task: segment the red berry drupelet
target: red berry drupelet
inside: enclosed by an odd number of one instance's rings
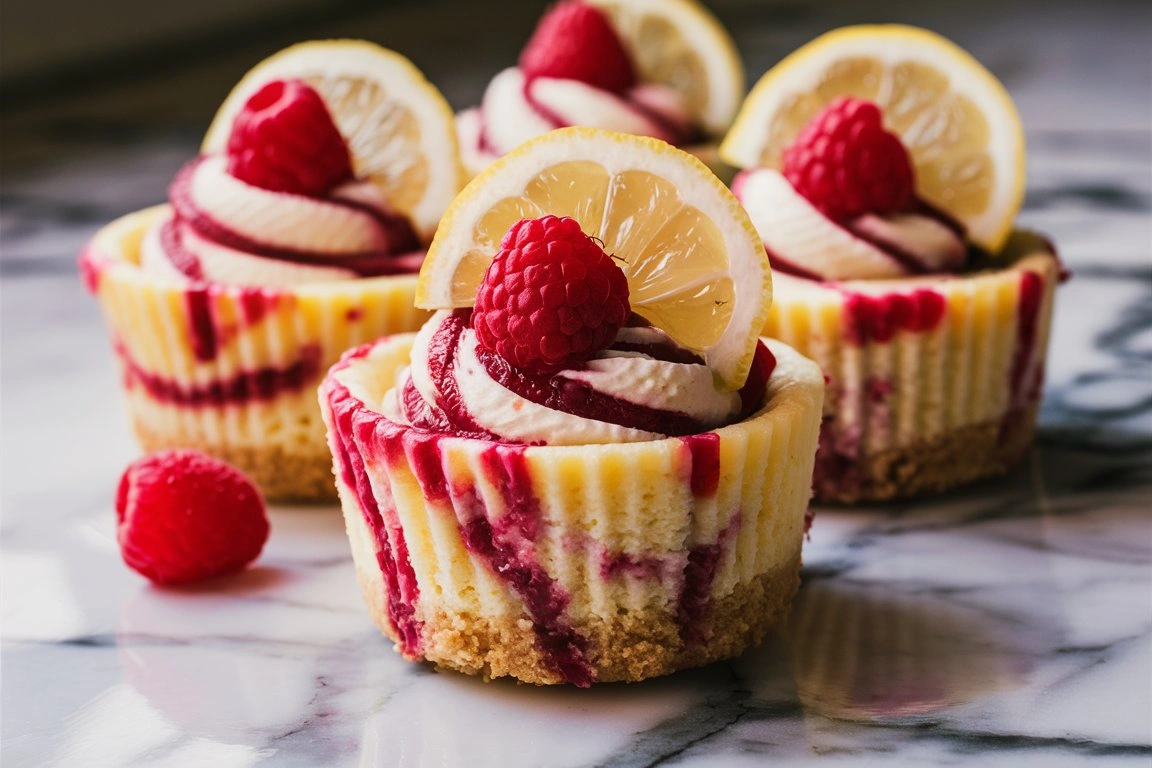
[[[635,85],[636,75],[632,60],[608,18],[603,11],[579,0],[570,0],[558,4],[541,19],[531,39],[521,53],[519,66],[527,78],[546,77],[576,80],[610,92],[620,93]]]
[[[255,186],[273,191],[318,197],[352,176],[351,162],[346,144],[320,95],[306,83],[294,80],[274,80],[264,85],[249,98],[235,119],[227,145],[228,171],[232,176]]]
[[[262,495],[245,475],[227,463],[194,450],[170,450],[147,455],[130,464],[121,479],[116,496],[117,536],[125,563],[157,584],[179,584],[238,572],[259,555],[270,533]]]
[[[844,220],[866,213],[887,214],[906,209],[912,201],[914,189],[914,171],[907,151],[899,137],[883,128],[881,111],[874,103],[847,97],[834,101],[808,123],[784,153],[784,175],[796,190],[814,206],[834,220]]]
[[[630,316],[627,276],[597,242],[583,232],[575,219],[551,216],[521,221],[509,228],[479,288],[471,321],[480,345],[518,368],[555,369],[587,360],[609,345]]]

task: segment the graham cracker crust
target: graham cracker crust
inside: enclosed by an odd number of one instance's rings
[[[288,502],[325,503],[335,501],[337,497],[331,456],[326,447],[322,453],[298,453],[285,451],[279,444],[257,446],[218,445],[199,438],[186,439],[179,435],[161,434],[151,431],[138,420],[134,418],[133,425],[138,441],[145,452],[179,448],[195,449],[216,457],[240,469],[257,485],[267,500]]]
[[[596,682],[634,682],[731,658],[760,643],[769,628],[784,618],[800,582],[799,549],[788,565],[743,583],[711,605],[710,628],[701,644],[684,644],[674,609],[623,610],[612,618],[592,616],[571,623],[576,631],[588,640],[588,658]],[[442,668],[490,679],[508,676],[525,683],[545,686],[565,683],[545,662],[536,646],[532,622],[526,615],[499,617],[432,610],[425,604],[422,658]],[[389,627],[378,574],[358,568],[358,573],[373,619],[385,634],[395,639]]]
[[[824,454],[823,445],[817,455],[814,481],[814,497],[819,502],[848,504],[866,501],[884,501],[940,492],[979,480],[1005,474],[1026,454],[1034,438],[1037,409],[1035,405],[1023,411],[1006,426],[1002,420],[981,423],[953,430],[933,440],[865,455],[850,463],[844,457]]]

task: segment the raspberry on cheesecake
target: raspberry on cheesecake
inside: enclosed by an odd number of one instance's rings
[[[273,80],[262,87],[248,100],[235,121],[227,145],[227,170],[230,175],[251,185],[273,191],[321,197],[339,184],[352,178],[351,163],[347,147],[322,99],[314,89],[299,80]]]
[[[529,79],[545,77],[578,81],[611,93],[623,93],[636,84],[636,73],[630,56],[605,13],[595,7],[578,0],[567,0],[554,6],[541,20],[533,36],[520,55],[519,66]]]
[[[478,292],[472,320],[480,345],[518,367],[559,367],[586,360],[609,345],[629,317],[627,277],[598,244],[582,232],[574,219],[546,216],[539,219],[521,221],[507,232],[500,251],[494,256]]]
[[[908,153],[899,137],[883,128],[880,109],[872,102],[845,97],[834,101],[806,125],[784,154],[784,175],[796,191],[829,218],[842,220],[868,213],[883,215],[906,211],[913,198],[914,174]]]
[[[479,106],[462,111],[457,117],[463,157],[468,172],[473,175],[526,141],[556,128],[586,126],[654,137],[685,148],[715,165],[716,116],[700,114],[709,91],[720,100],[726,88],[743,89],[734,45],[716,21],[710,18],[682,22],[691,29],[677,30],[671,19],[620,18],[631,13],[642,15],[645,9],[622,9],[589,0],[565,0],[551,7],[542,17],[514,67],[505,68],[489,82]],[[701,40],[710,40],[727,54],[723,61],[710,63],[717,71],[728,70],[730,83],[699,60],[694,62],[687,51]],[[672,11],[655,4],[650,10],[658,15]],[[649,32],[645,37],[625,39],[627,33],[639,34],[640,29]],[[706,15],[704,8],[693,8],[690,14]],[[675,35],[675,39],[661,40],[662,35]],[[720,118],[726,126],[731,113]],[[654,70],[661,73],[661,79],[654,79]]]

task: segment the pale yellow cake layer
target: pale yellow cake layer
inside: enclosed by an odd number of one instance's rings
[[[654,610],[674,613],[690,549],[718,542],[722,553],[708,592],[714,600],[763,575],[798,561],[821,412],[823,380],[816,366],[779,342],[770,343],[779,363],[769,385],[765,408],[744,422],[718,429],[720,462],[719,486],[714,496],[696,497],[691,488],[691,455],[684,441],[673,439],[627,444],[576,446],[538,446],[521,449],[541,524],[538,541],[527,543],[535,560],[569,596],[568,618],[576,624],[590,616],[608,620],[623,612]],[[450,499],[430,500],[424,496],[411,463],[411,450],[385,461],[379,447],[364,446],[373,493],[381,509],[395,509],[421,592],[415,615],[424,620],[445,612],[504,620],[525,614],[520,600],[483,560],[466,549],[459,526],[478,513],[497,526],[508,510],[504,495],[484,468],[483,454],[494,446],[488,441],[440,437],[440,464],[454,493]],[[396,368],[406,362],[411,337],[398,337],[377,345],[371,353],[333,375],[353,396],[374,410],[395,378]],[[380,583],[376,542],[365,543],[364,517],[355,493],[337,478],[343,504],[362,582]],[[649,572],[602,571],[605,553],[654,564]],[[370,604],[387,599],[374,586]],[[329,430],[334,430],[333,415],[324,407]],[[467,490],[474,489],[480,505],[473,504]]]
[[[858,430],[861,454],[872,454],[893,448],[930,442],[958,429],[994,421],[1028,403],[1012,402],[1012,369],[1018,353],[1022,275],[1031,271],[1042,281],[1042,295],[1036,318],[1034,352],[1025,359],[1020,380],[1032,382],[1044,366],[1054,293],[1062,269],[1045,240],[1019,231],[1012,238],[1001,268],[957,276],[936,275],[892,280],[849,281],[826,285],[777,273],[774,303],[764,334],[784,341],[818,363],[830,379],[824,412],[833,416],[839,431]],[[850,337],[846,295],[882,296],[894,293],[910,293],[924,288],[944,297],[943,319],[932,330],[900,330],[889,340],[853,341]]]

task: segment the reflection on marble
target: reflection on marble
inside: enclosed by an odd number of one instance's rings
[[[210,765],[515,766],[778,764],[908,765],[1147,765],[1152,758],[1152,521],[1148,516],[1150,446],[1147,329],[1122,335],[1130,314],[1150,300],[1146,284],[1080,276],[1062,294],[1046,418],[1039,448],[1012,476],[924,503],[849,510],[820,509],[806,553],[805,581],[788,624],[738,661],[637,685],[610,685],[583,692],[489,684],[404,663],[381,639],[363,612],[339,517],[333,509],[276,509],[272,538],[259,566],[235,578],[180,591],[150,588],[118,562],[111,504],[117,470],[132,451],[114,403],[114,374],[92,323],[58,321],[34,334],[5,338],[6,361],[22,366],[22,376],[5,377],[5,409],[14,399],[29,411],[5,410],[5,441],[18,437],[61,463],[21,462],[19,474],[6,473],[2,605],[5,764],[18,765]],[[104,405],[77,402],[75,441],[37,429],[40,398],[74,386],[89,381]],[[55,296],[84,301],[70,278],[22,278],[21,309]],[[49,357],[36,342],[49,334],[79,352],[72,360]],[[59,466],[75,466],[74,482],[60,483]],[[1094,346],[1074,345],[1076,338],[1108,340]],[[107,440],[106,450],[91,452],[93,440]]]
[[[363,611],[339,516],[333,509],[275,509],[270,543],[257,568],[231,579],[184,590],[153,589],[121,565],[114,541],[112,503],[118,473],[135,452],[118,398],[116,377],[96,312],[73,272],[77,248],[100,223],[161,198],[166,180],[196,144],[195,130],[164,125],[127,89],[110,114],[73,120],[56,107],[5,115],[5,150],[43,159],[0,182],[2,390],[0,614],[3,711],[0,761],[6,766],[697,766],[810,765],[1147,766],[1152,763],[1152,305],[1152,151],[1147,130],[1149,108],[1124,96],[1149,94],[1145,39],[1123,30],[1136,5],[1108,0],[1108,13],[1060,3],[1063,14],[1038,15],[1011,1],[994,31],[985,25],[984,51],[1008,76],[1030,127],[1030,191],[1021,221],[1051,234],[1076,277],[1060,290],[1038,448],[1011,476],[920,503],[819,511],[805,555],[804,583],[788,623],[739,660],[640,684],[552,690],[482,682],[405,663],[382,640]],[[787,6],[754,12],[751,3],[717,3],[735,20],[751,60],[766,60],[832,22]],[[1085,91],[1095,111],[1067,119],[1055,109],[1068,82]],[[1087,40],[1114,39],[1126,66],[1094,63]],[[1073,73],[1046,53],[1051,48],[1083,64]]]

